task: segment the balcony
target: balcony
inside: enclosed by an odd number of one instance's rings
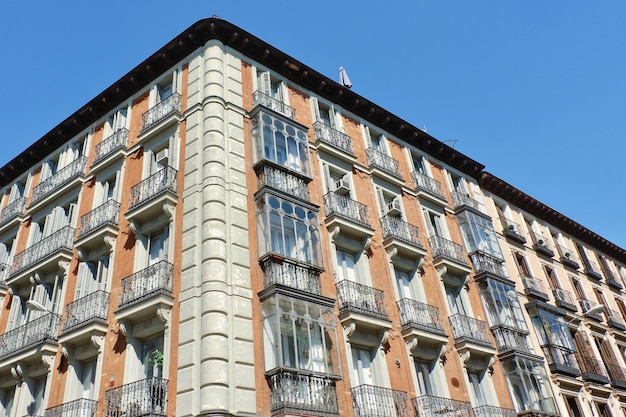
[[[545,301],[549,301],[549,296],[544,284],[542,281],[536,278],[528,276],[520,276],[524,287],[524,292],[527,296],[537,298]]]
[[[418,349],[438,347],[448,342],[448,338],[443,327],[441,316],[438,308],[415,300],[404,298],[397,302],[397,306],[400,314],[400,321],[402,328],[402,334],[409,345],[412,339],[418,342],[412,350]]]
[[[387,215],[380,219],[381,222],[384,245],[388,252],[394,251],[397,254],[412,259],[424,257],[427,253],[421,242],[418,227],[410,224],[395,216]]]
[[[615,290],[620,291],[624,288],[622,284],[618,280],[616,276],[613,272],[609,271],[605,271],[604,274],[606,278],[606,282],[608,286],[609,286]]]
[[[432,200],[440,204],[445,206],[447,203],[445,195],[443,191],[441,183],[417,171],[413,171],[411,174],[414,184],[419,195]]]
[[[43,273],[47,271],[55,270],[59,268],[59,262],[64,261],[69,262],[72,258],[72,248],[74,237],[75,229],[67,226],[46,237],[14,256],[8,283],[12,284],[31,274],[36,271]]]
[[[416,413],[416,417],[474,417],[473,410],[470,402],[453,400],[448,398],[438,397],[430,395],[423,395],[413,399],[413,405]]]
[[[258,188],[268,187],[298,198],[305,201],[310,201],[310,198],[307,183],[304,179],[287,172],[272,165],[268,161],[264,161],[265,163],[257,169],[258,181]]]
[[[72,162],[58,171],[53,175],[40,183],[33,189],[29,206],[29,210],[32,211],[45,204],[46,197],[53,195],[57,198],[65,191],[76,185],[81,183],[85,173],[87,162],[87,157],[82,156]]]
[[[550,247],[546,239],[542,235],[535,233],[531,233],[533,240],[533,249],[538,253],[550,258],[554,257],[555,255],[554,251]]]
[[[552,291],[555,301],[556,307],[564,308],[568,310],[576,312],[578,308],[575,301],[573,295],[569,291],[562,289],[558,288],[554,288]]]
[[[485,346],[492,347],[492,343],[489,337],[487,325],[484,321],[478,320],[471,317],[459,314],[455,314],[449,317],[454,338],[456,343],[465,341]]]
[[[484,406],[475,407],[473,410],[473,417],[517,417],[518,415],[516,411],[512,409],[507,409],[489,405],[482,405]]]
[[[503,261],[481,252],[473,252],[470,256],[475,273],[475,280],[481,280],[488,277],[493,277],[510,285],[514,285],[514,282],[510,280],[503,264]]]
[[[617,364],[606,363],[605,365],[607,369],[609,376],[611,385],[616,388],[622,389],[626,389],[626,370]]]
[[[104,160],[109,160],[116,159],[123,156],[127,148],[129,132],[126,128],[121,128],[95,146],[94,153],[94,159],[92,165],[92,169]]]
[[[368,164],[371,169],[377,169],[385,173],[390,175],[396,179],[403,180],[398,161],[380,151],[370,147],[366,149],[366,155]]]
[[[95,417],[98,401],[83,398],[52,407],[45,410],[44,417]]]
[[[370,385],[359,385],[351,389],[355,417],[412,417],[409,399],[406,392]]]
[[[603,276],[600,272],[600,269],[596,262],[586,259],[584,261],[584,273],[591,278],[598,280],[602,280]]]
[[[158,171],[139,183],[133,186],[130,191],[130,201],[129,210],[126,216],[128,221],[135,224],[148,222],[157,218],[164,214],[165,207],[174,207],[177,202],[177,171],[169,166]],[[166,211],[165,215],[170,215]]]
[[[598,305],[599,304],[590,300],[583,299],[579,301],[580,306],[585,317],[588,317],[594,319],[598,321],[602,321],[603,319],[602,314],[600,311],[594,312],[590,314],[588,312]]]
[[[139,142],[145,141],[148,136],[152,136],[177,123],[181,120],[182,97],[179,93],[174,93],[166,98],[144,113],[143,112],[141,127],[138,139]]]
[[[468,263],[465,251],[463,246],[439,236],[433,236],[428,239],[435,267],[445,266],[450,273],[465,274],[469,274],[471,269]]]
[[[383,331],[387,330],[392,326],[388,316],[385,303],[384,292],[380,290],[348,280],[342,280],[336,284],[338,306],[339,308],[339,317],[345,327],[353,324],[355,329],[356,328],[372,331]]]
[[[308,293],[319,295],[321,294],[320,275],[320,271],[307,265],[299,264],[289,259],[285,259],[280,257],[269,257],[261,261],[264,277],[264,288],[266,289],[274,285],[280,285],[292,288]]]
[[[75,345],[82,340],[91,336],[92,332],[96,332],[101,334],[105,334],[108,326],[108,310],[110,295],[107,291],[98,290],[69,304],[66,306],[62,332],[61,343],[65,342],[66,337],[68,333],[74,333],[72,339]],[[83,330],[80,332],[76,331],[79,329]]]
[[[557,249],[560,257],[559,260],[563,265],[572,269],[576,270],[580,268],[580,265],[576,262],[572,256],[572,251],[566,247],[561,245],[557,245]]]
[[[118,229],[120,208],[120,203],[113,200],[109,200],[103,204],[81,217],[76,239],[75,246],[82,250],[89,250],[102,247],[104,242],[107,237],[116,237],[118,233]]]
[[[105,393],[104,415],[108,417],[167,417],[168,395],[168,380],[156,377],[152,377],[107,390]]]
[[[279,369],[266,375],[270,391],[270,404],[272,416],[284,414],[295,415],[310,415],[330,417],[339,415],[335,380],[329,378],[300,371],[295,371]]]
[[[566,347],[555,345],[543,345],[542,350],[552,373],[562,374],[574,377],[580,376],[581,374],[575,355],[574,351]]]
[[[25,207],[26,199],[25,197],[21,197],[10,203],[0,211],[0,228],[3,228],[7,226],[14,220],[22,221],[24,218],[24,211]]]
[[[348,155],[350,160],[352,160],[356,157],[352,145],[352,139],[348,135],[325,124],[319,121],[313,124],[316,143],[324,148],[332,151],[337,150],[341,152],[332,152],[339,156]],[[323,145],[329,145],[327,147]]]
[[[363,204],[347,197],[334,192],[330,192],[324,195],[324,200],[326,219],[326,223],[328,230],[339,228],[340,232],[360,240],[371,238],[374,233],[368,217],[368,208]]]
[[[257,90],[253,94],[253,107],[262,106],[284,116],[290,119],[295,120],[295,109],[289,106],[280,100],[274,98]]]
[[[500,220],[503,225],[505,225],[503,229],[503,235],[507,238],[521,244],[525,244],[527,241],[523,234],[523,231],[520,225],[510,220],[501,218]]]
[[[608,373],[603,362],[592,356],[585,355],[577,351],[576,356],[582,375],[582,379],[586,381],[599,383],[600,384],[608,384],[609,380]]]
[[[11,357],[11,363],[17,363],[18,360],[26,360],[25,358],[31,355],[40,356],[45,352],[56,354],[57,348],[57,340],[61,321],[59,315],[52,313],[48,313],[25,324],[0,335],[0,364]],[[23,357],[17,358],[14,357],[20,353],[24,353]],[[33,352],[25,352],[31,350]]]
[[[626,322],[623,317],[618,311],[605,307],[605,313],[607,321],[607,324],[611,327],[619,330],[626,331]]]
[[[496,342],[496,347],[500,355],[511,351],[534,354],[532,346],[529,342],[528,333],[525,331],[499,325],[492,327],[491,330]]]
[[[163,309],[170,310],[173,304],[172,286],[173,284],[173,265],[165,261],[161,261],[122,279],[121,284],[121,298],[119,304],[119,308],[116,314],[118,320],[127,320],[133,322],[156,316]]]
[[[474,212],[483,216],[487,216],[485,208],[483,204],[472,198],[466,193],[462,193],[455,190],[451,192],[452,201],[455,212],[459,212],[468,209]]]

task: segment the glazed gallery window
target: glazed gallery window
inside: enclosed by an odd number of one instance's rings
[[[259,252],[260,256],[271,253],[291,258],[314,265],[321,265],[321,252],[319,238],[319,228],[317,214],[315,210],[303,207],[271,194],[267,193],[257,200],[256,209]]]
[[[491,221],[483,217],[468,211],[465,211],[457,215],[464,239],[469,252],[480,251],[500,260],[504,259]]]
[[[276,368],[288,368],[337,375],[335,367],[338,362],[335,356],[337,351],[337,335],[332,306],[324,306],[297,299],[281,294],[277,294],[263,301],[262,307],[265,362],[266,371]]]
[[[263,111],[259,111],[252,120],[252,133],[253,141],[256,150],[255,155],[255,162],[263,160],[270,161],[279,165],[307,176],[310,176],[308,144],[307,136],[305,131]]]
[[[481,286],[481,294],[491,326],[501,325],[513,328],[517,330],[527,331],[528,327],[524,318],[520,302],[514,287],[493,279],[487,278]]]
[[[556,414],[557,410],[549,385],[543,365],[542,361],[536,361],[520,357],[515,357],[503,362],[503,366],[508,385],[517,411],[525,410],[540,411]]]

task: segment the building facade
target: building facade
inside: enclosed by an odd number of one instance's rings
[[[191,26],[0,169],[0,298],[0,414],[8,416],[277,416],[281,415],[383,417],[452,416],[622,416],[626,408],[626,310],[623,287],[626,277],[626,251],[485,171],[484,166],[243,30],[219,18],[209,18]]]

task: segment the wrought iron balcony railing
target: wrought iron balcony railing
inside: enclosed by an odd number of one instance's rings
[[[590,314],[585,314],[594,308],[594,307],[598,306],[598,303],[590,300],[584,299],[580,300],[579,301],[579,305],[580,304],[583,314],[599,321],[602,321],[602,315],[600,311],[596,312],[593,312]]]
[[[114,133],[100,142],[99,144],[95,146],[94,153],[94,160],[93,165],[94,165],[101,161],[116,151],[121,149],[125,149],[127,145],[129,132],[127,129],[123,128],[118,130]]]
[[[176,194],[177,170],[168,166],[158,171],[139,183],[133,186],[130,191],[130,205],[129,210],[132,210],[165,192],[169,191]]]
[[[72,401],[53,407],[46,409],[44,413],[44,417],[95,417],[96,410],[98,402],[94,400],[83,398]]]
[[[371,227],[369,223],[367,206],[361,203],[334,192],[330,192],[324,195],[324,200],[326,216],[329,217],[335,215],[358,224],[365,227]]]
[[[597,263],[589,259],[585,259],[584,262],[584,273],[589,276],[598,280],[601,280],[603,277],[600,271],[600,268]]]
[[[583,374],[583,379],[598,379],[593,376],[600,377],[604,381],[605,378],[608,383],[608,373],[606,368],[603,362],[595,357],[582,354],[579,350],[575,353],[579,367]]]
[[[491,346],[492,343],[489,337],[487,324],[483,321],[470,317],[459,314],[455,314],[449,317],[453,334],[455,341],[467,340],[484,345]]]
[[[31,321],[25,324],[0,335],[0,359],[6,358],[38,345],[47,341],[56,341],[58,337],[60,322],[60,316],[53,313],[47,313],[42,316]]]
[[[576,303],[573,296],[569,291],[559,288],[553,288],[552,291],[557,306],[567,308],[571,310],[577,310]]]
[[[422,190],[442,199],[445,200],[445,196],[443,192],[441,183],[417,171],[413,171],[411,174],[415,186],[420,190]]]
[[[319,121],[314,123],[314,133],[316,139],[350,155],[355,156],[352,146],[350,136]]]
[[[609,308],[605,306],[605,313],[608,325],[615,328],[622,330],[626,330],[626,322],[620,312]]]
[[[543,282],[536,278],[528,276],[522,276],[521,278],[524,287],[526,291],[527,295],[532,295],[537,296],[541,298],[548,299],[548,293]]]
[[[612,385],[618,385],[622,388],[626,387],[626,369],[617,364],[605,363]]]
[[[142,121],[140,134],[145,132],[163,120],[172,115],[181,112],[182,99],[181,95],[176,92],[171,95],[147,111],[142,116]]]
[[[65,315],[65,319],[63,325],[63,334],[83,325],[97,321],[107,322],[107,317],[110,294],[102,290],[98,290],[71,303],[66,306]]]
[[[165,261],[161,261],[122,279],[121,283],[122,287],[122,293],[119,305],[120,308],[130,304],[160,293],[168,294],[172,294],[172,285],[173,265]]]
[[[396,216],[386,215],[380,219],[382,228],[383,239],[393,238],[415,247],[424,248],[420,240],[419,231],[418,227],[408,223]]]
[[[62,228],[29,247],[23,251],[15,255],[11,266],[10,275],[13,275],[34,264],[60,251],[72,251],[73,240],[75,231],[72,227],[67,226]]]
[[[283,285],[310,293],[319,295],[321,293],[320,284],[320,271],[300,264],[297,264],[287,259],[281,259],[280,262],[276,262],[271,258],[267,258],[262,264],[264,275],[264,287],[267,288],[275,284]]]
[[[253,94],[253,101],[255,107],[259,105],[263,106],[276,112],[290,119],[295,119],[295,109],[289,106],[282,101],[274,98],[257,90]]]
[[[72,180],[85,173],[87,162],[87,157],[83,156],[78,158],[66,166],[61,169],[53,175],[43,181],[34,188],[32,192],[32,197],[30,203],[30,207],[48,195],[54,192]]]
[[[555,345],[543,345],[542,350],[547,362],[553,371],[557,371],[563,367],[569,368],[577,371],[579,368],[574,351],[566,347]]]
[[[429,242],[433,258],[441,257],[453,260],[461,264],[469,266],[465,255],[465,251],[461,245],[439,236],[432,236],[429,240]]]
[[[470,402],[461,401],[430,395],[423,395],[412,399],[417,417],[473,417],[473,410]]]
[[[535,251],[545,255],[549,257],[553,257],[555,255],[548,242],[546,238],[545,238],[540,234],[531,231],[531,237],[533,241],[533,247]]]
[[[509,277],[503,264],[503,261],[481,252],[474,252],[470,257],[475,271],[477,275],[481,273],[489,273],[498,276],[506,278]]]
[[[366,155],[368,163],[370,167],[377,168],[397,178],[402,179],[402,175],[400,171],[399,162],[393,158],[387,155],[380,151],[370,147],[366,149]]]
[[[335,381],[326,377],[287,370],[281,370],[266,376],[270,390],[271,415],[277,415],[281,414],[300,415],[332,416],[339,414]]]
[[[360,385],[351,389],[354,409],[355,417],[412,417],[409,399],[406,392],[370,385]]]
[[[388,316],[386,310],[384,296],[384,292],[380,290],[348,280],[342,280],[336,284],[339,309],[342,312],[353,312],[386,320],[388,320]]]
[[[110,389],[105,392],[105,409],[103,414],[109,417],[142,417],[146,416],[155,417],[167,416],[168,396],[168,380],[156,377],[152,377]]]
[[[107,225],[112,225],[117,226],[119,222],[120,205],[121,204],[113,200],[109,200],[103,204],[81,217],[79,226],[77,240],[98,229]]]
[[[473,410],[473,417],[517,417],[518,415],[516,411],[512,409],[508,409],[495,406],[487,405],[476,407]]]
[[[397,302],[397,304],[400,314],[400,320],[403,328],[413,328],[425,330],[434,333],[442,335],[445,334],[441,320],[440,314],[438,308],[415,300],[404,298]]]
[[[309,201],[310,199],[307,184],[302,178],[295,176],[283,170],[279,169],[267,164],[266,163],[258,174],[259,188],[266,186],[271,187],[304,200]]]
[[[485,213],[485,208],[483,204],[476,200],[472,198],[466,193],[462,193],[455,190],[451,192],[452,199],[454,208],[457,209],[463,206],[469,207],[482,213]]]
[[[523,230],[518,223],[512,221],[508,219],[500,217],[500,221],[503,226],[503,235],[519,243],[523,244],[527,241],[523,234]]]
[[[20,197],[6,206],[0,213],[0,226],[8,222],[18,216],[24,212],[26,199],[25,197]]]
[[[528,333],[502,326],[492,327],[492,332],[495,338],[497,350],[501,353],[512,350],[528,353],[534,353],[528,338]]]

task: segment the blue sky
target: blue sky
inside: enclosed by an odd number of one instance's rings
[[[353,90],[447,143],[485,165],[490,172],[626,249],[626,200],[623,182],[626,84],[626,1],[457,0],[395,1],[381,8],[381,2],[364,1],[266,2],[191,0],[180,3],[161,1],[75,1],[53,2],[36,0],[29,2],[3,2],[0,6],[0,73],[4,94],[0,102],[1,140],[0,167],[198,19],[217,15],[245,29],[329,77],[338,78],[338,66],[345,67],[353,84]]]

